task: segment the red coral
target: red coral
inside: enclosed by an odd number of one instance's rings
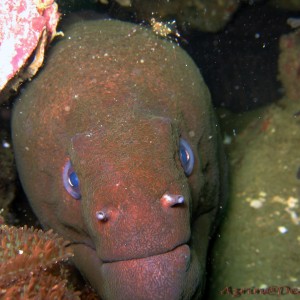
[[[37,46],[44,30],[46,30],[50,41],[55,34],[59,16],[57,9],[57,4],[52,0],[48,0],[46,5],[42,0],[4,0],[0,2],[0,91],[4,88],[6,84],[20,69],[26,62]]]

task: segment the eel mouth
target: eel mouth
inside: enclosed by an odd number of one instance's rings
[[[69,242],[67,246],[75,247],[76,248],[81,247],[91,249],[88,251],[92,251],[94,256],[95,255],[96,255],[101,263],[102,264],[108,264],[122,262],[140,260],[153,258],[172,253],[172,252],[182,248],[190,250],[190,236],[188,239],[180,243],[180,242],[166,250],[165,251],[163,250],[159,252],[148,255],[146,254],[144,255],[134,256],[126,258],[118,258],[104,259],[99,255],[97,254],[97,250],[93,243],[92,244],[91,240],[83,242],[84,241],[77,241]]]
[[[120,299],[124,300],[135,299],[189,299],[182,296],[185,295],[192,295],[195,291],[195,287],[199,286],[201,279],[203,270],[199,269],[198,261],[192,249],[187,243],[183,243],[166,252],[155,255],[139,258],[133,258],[126,260],[102,261],[97,255],[95,250],[85,244],[81,244],[73,245],[75,256],[74,258],[77,266],[83,274],[97,291],[104,299]]]
[[[105,264],[115,263],[122,262],[131,261],[143,259],[149,259],[153,257],[164,255],[171,253],[177,249],[183,246],[187,246],[189,249],[189,247],[188,243],[181,243],[169,249],[170,250],[163,251],[149,255],[142,255],[134,257],[115,259],[100,259],[104,265]],[[94,249],[93,249],[93,250],[97,251]]]
[[[101,270],[106,279],[107,288],[111,293],[109,299],[120,299],[120,294],[125,298],[122,299],[180,299],[186,287],[189,276],[191,263],[191,254],[190,247],[186,244],[182,244],[167,252],[160,254],[141,258],[103,263]],[[117,286],[113,283],[118,283]]]

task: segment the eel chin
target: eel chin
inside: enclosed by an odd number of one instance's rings
[[[126,300],[133,299],[141,299],[145,300],[160,299],[170,299],[174,300],[185,299],[191,299],[196,292],[201,288],[202,284],[203,270],[201,270],[197,257],[187,244],[185,244],[175,248],[171,251],[157,255],[143,258],[134,259],[103,263],[96,255],[96,251],[87,246],[81,245],[77,245],[73,246],[75,254],[75,261],[77,266],[83,274],[97,291],[102,299],[107,299],[111,300],[120,299]]]

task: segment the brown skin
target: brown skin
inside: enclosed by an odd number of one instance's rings
[[[75,252],[75,263],[103,299],[199,299],[203,285],[207,247],[219,208],[223,203],[225,195],[225,161],[210,101],[209,93],[197,68],[187,54],[175,44],[157,37],[149,30],[133,24],[101,20],[76,24],[65,34],[65,38],[54,46],[44,69],[21,96],[15,107],[13,122],[13,138],[19,174],[26,193],[36,214],[46,228],[52,228],[71,241]],[[65,162],[70,159],[80,181],[81,199],[77,200],[68,194],[63,185],[62,172]],[[180,163],[178,149],[180,136],[189,141],[195,157],[195,164],[191,175],[187,178]],[[167,206],[162,197],[165,193],[183,195],[185,199],[184,203],[173,206]],[[95,216],[97,211],[106,211],[108,219],[101,221]]]

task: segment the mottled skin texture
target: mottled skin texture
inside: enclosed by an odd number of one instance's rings
[[[102,20],[80,22],[65,33],[65,38],[53,47],[44,69],[17,101],[13,119],[13,138],[19,174],[26,193],[35,212],[44,226],[53,228],[73,243],[76,265],[96,289],[103,299],[199,299],[204,282],[205,266],[207,247],[219,207],[223,205],[225,190],[224,156],[220,142],[207,88],[197,68],[187,54],[175,44],[157,37],[149,30],[133,24]],[[62,181],[62,168],[70,158],[79,178],[82,197],[79,201],[71,197],[64,188]],[[195,165],[192,174],[187,178],[180,163],[178,151],[179,137],[183,137],[191,144],[195,157]],[[185,203],[171,207],[163,205],[161,198],[166,192],[185,196]],[[102,210],[108,212],[109,218],[105,223],[96,219],[96,212]]]

